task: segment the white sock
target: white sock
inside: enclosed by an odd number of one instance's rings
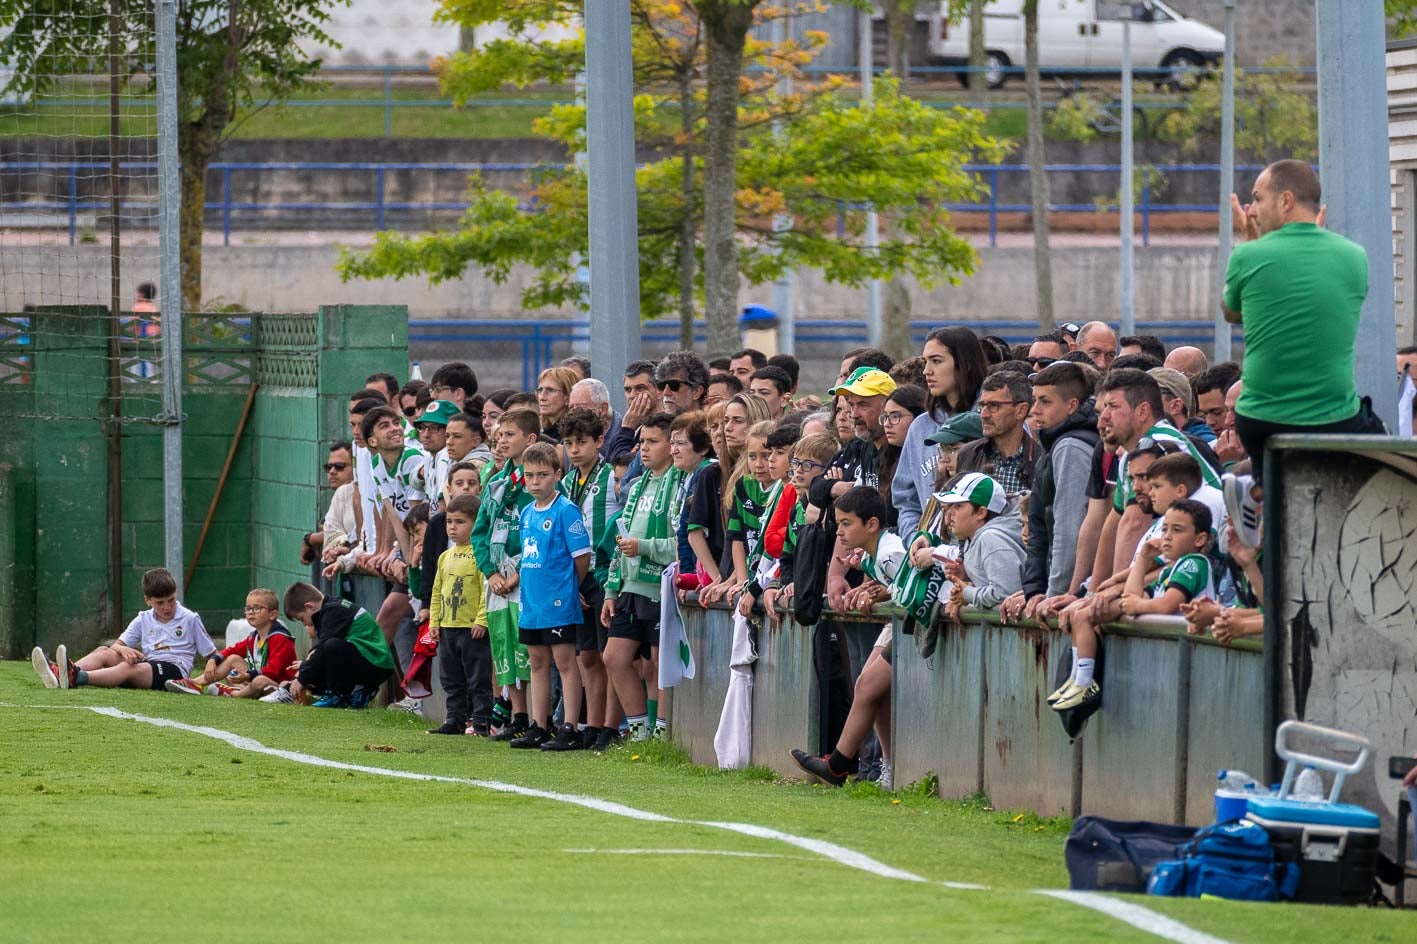
[[[1075,680],[1077,675],[1078,659],[1078,650],[1076,646],[1071,646],[1071,660],[1070,679]]]
[[[1095,660],[1091,658],[1079,658],[1077,661],[1074,680],[1076,685],[1080,687],[1085,688],[1091,684],[1093,680]]]

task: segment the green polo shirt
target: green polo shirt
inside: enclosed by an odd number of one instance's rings
[[[1290,223],[1253,241],[1236,246],[1230,258],[1225,280],[1224,305],[1231,311],[1241,313],[1244,330],[1243,391],[1235,409],[1245,417],[1274,423],[1313,426],[1351,419],[1359,410],[1354,374],[1354,350],[1361,306],[1368,288],[1368,267],[1365,250],[1354,242],[1311,223]]]

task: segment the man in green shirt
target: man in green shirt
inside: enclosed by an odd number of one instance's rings
[[[1226,274],[1223,301],[1227,321],[1244,325],[1243,391],[1236,407],[1236,430],[1259,475],[1267,438],[1283,432],[1346,433],[1371,431],[1361,417],[1354,373],[1354,350],[1360,310],[1368,288],[1368,264],[1364,248],[1322,227],[1321,187],[1316,172],[1304,161],[1284,160],[1269,165],[1256,179],[1250,203],[1244,205],[1232,194],[1232,213],[1245,241],[1232,252]]]

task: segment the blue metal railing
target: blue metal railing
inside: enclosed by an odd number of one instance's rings
[[[589,343],[589,325],[587,321],[570,319],[409,319],[409,344],[459,345],[516,344],[521,356],[521,389],[533,389],[541,371],[560,361],[554,347]],[[796,322],[795,341],[800,355],[809,344],[830,345],[837,351],[867,343],[868,331],[865,320],[802,319]],[[1214,322],[1187,320],[1183,321],[1144,321],[1136,323],[1137,334],[1153,334],[1169,346],[1188,344],[1202,346],[1214,344]],[[1012,344],[1030,342],[1039,332],[1037,321],[997,319],[957,321],[980,335],[997,335]],[[642,336],[649,345],[678,345],[680,335],[678,320],[645,321]],[[939,320],[911,322],[912,343],[922,347],[928,334],[946,322]],[[701,345],[707,339],[704,321],[694,321],[694,342]],[[1238,326],[1232,328],[1236,344],[1243,344],[1243,333]]]
[[[206,209],[220,213],[223,245],[229,245],[234,213],[252,211],[302,214],[316,211],[373,213],[374,229],[383,230],[390,211],[464,211],[470,205],[465,201],[400,201],[388,199],[387,174],[390,170],[434,173],[509,172],[533,173],[565,166],[557,163],[389,162],[216,162],[208,170],[221,175],[220,200],[207,200]],[[373,200],[354,201],[238,201],[233,197],[232,178],[233,173],[268,173],[276,171],[362,173],[373,175]],[[4,213],[28,210],[57,210],[66,213],[70,245],[78,240],[78,215],[81,210],[108,209],[109,199],[81,199],[79,189],[80,171],[94,171],[96,176],[107,175],[108,165],[103,162],[32,161],[0,163],[0,175],[36,171],[53,171],[67,175],[64,200],[42,199],[0,203],[0,225]],[[1031,213],[1031,204],[1000,202],[1001,174],[1028,174],[1027,164],[967,165],[967,170],[981,176],[988,192],[980,202],[946,204],[951,212],[988,215],[989,246],[996,246],[1000,213]],[[1142,186],[1137,206],[1142,244],[1150,245],[1152,215],[1184,212],[1215,213],[1221,210],[1219,203],[1156,203],[1150,182]],[[1120,164],[1050,164],[1045,167],[1048,173],[1119,174]],[[1050,203],[1052,212],[1116,211],[1114,192],[1099,194],[1105,203]],[[1154,167],[1162,173],[1219,173],[1219,164],[1161,164]],[[156,215],[156,199],[122,199],[121,213],[141,211]],[[156,162],[123,162],[120,169],[156,171]],[[864,208],[842,203],[839,208],[838,232],[845,232],[845,213]],[[1234,169],[1240,173],[1258,172],[1260,165],[1239,165]],[[537,212],[534,202],[522,206],[523,212]]]

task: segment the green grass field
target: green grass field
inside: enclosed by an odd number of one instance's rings
[[[889,795],[868,784],[840,791],[778,781],[763,770],[727,773],[690,766],[667,745],[552,756],[466,738],[430,737],[418,718],[382,711],[329,711],[132,691],[46,691],[24,663],[0,663],[0,939],[7,943],[74,940],[157,942],[249,938],[306,941],[438,940],[470,934],[516,940],[711,941],[879,940],[1138,941],[1160,939],[1122,921],[1032,890],[1067,888],[1062,853],[1067,823],[990,810],[981,802],[943,802],[916,788]],[[1417,919],[1389,912],[1118,897],[1219,939],[1236,942],[1412,941]],[[372,771],[330,769],[246,750],[204,734],[91,712],[75,706],[97,706],[229,732],[272,748],[345,764],[479,781],[483,784],[394,779]],[[758,838],[707,823],[748,824],[831,844],[927,881],[882,877],[780,838]],[[568,803],[568,794],[617,803],[673,820],[647,821]],[[559,797],[518,795],[497,784],[553,792]],[[987,884],[987,891],[948,887],[943,882]]]

